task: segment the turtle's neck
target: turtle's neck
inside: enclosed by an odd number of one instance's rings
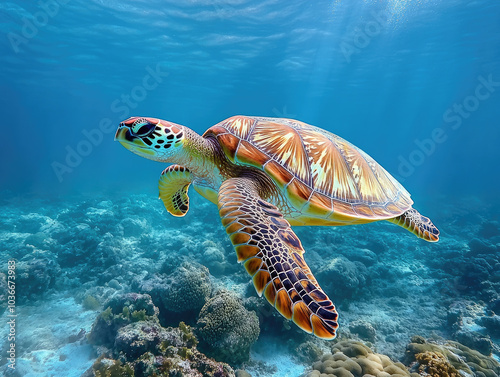
[[[216,147],[212,141],[201,136],[187,127],[184,126],[185,139],[184,146],[181,154],[175,162],[189,169],[197,178],[204,179],[210,178],[213,174],[219,170],[217,165],[216,158],[217,154]]]

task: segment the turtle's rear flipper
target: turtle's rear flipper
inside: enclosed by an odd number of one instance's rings
[[[260,297],[263,293],[266,298],[285,318],[290,319],[305,331],[324,339],[333,339],[336,334],[338,316],[333,304],[319,286],[303,258],[304,251],[300,241],[280,212],[277,207],[263,200],[259,195],[256,182],[246,178],[233,178],[223,182],[219,190],[218,205],[222,222],[236,250],[238,259],[252,277],[254,285]]]
[[[412,208],[399,216],[388,220],[404,228],[413,233],[418,237],[430,242],[436,242],[439,240],[439,236],[440,232],[433,224],[430,219],[422,215],[416,210]]]
[[[182,217],[189,211],[189,199],[187,193],[188,188],[192,180],[192,174],[187,168],[177,165],[172,165],[168,167],[161,173],[159,181],[159,197],[163,202],[168,212],[177,217]]]

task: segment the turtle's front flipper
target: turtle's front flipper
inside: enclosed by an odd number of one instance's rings
[[[263,293],[268,301],[287,319],[291,319],[303,330],[325,339],[333,339],[336,334],[338,315],[333,304],[319,286],[303,258],[304,249],[289,224],[275,206],[263,200],[259,195],[257,186],[253,180],[245,178],[233,178],[224,182],[220,187],[218,201],[219,212],[224,226],[236,250],[238,261],[243,263],[246,270],[251,275],[259,297]]]
[[[188,212],[189,206],[189,198],[187,194],[188,187],[192,181],[192,174],[187,168],[177,165],[172,165],[168,167],[161,173],[159,181],[159,197],[163,202],[168,212],[175,216],[180,217],[184,216]]]
[[[423,216],[415,209],[411,208],[400,216],[387,220],[392,222],[404,228],[413,233],[418,237],[430,242],[436,242],[439,240],[439,236],[440,232],[434,225],[429,218]]]

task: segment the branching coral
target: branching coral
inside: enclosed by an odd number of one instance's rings
[[[431,377],[460,377],[459,373],[448,361],[446,357],[441,354],[437,352],[431,352],[426,352],[415,355],[416,359],[419,364],[419,373]]]

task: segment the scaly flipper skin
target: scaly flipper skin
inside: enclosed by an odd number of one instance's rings
[[[188,168],[177,165],[172,165],[168,167],[161,173],[159,181],[159,197],[163,202],[168,212],[177,217],[185,216],[189,209],[189,198],[187,194],[188,188],[192,181],[192,175]]]
[[[243,263],[247,272],[251,275],[259,297],[263,293],[268,301],[287,319],[291,319],[303,330],[324,339],[334,339],[338,326],[337,319],[338,315],[333,304],[319,286],[303,258],[304,250],[299,240],[278,209],[261,198],[256,182],[248,178],[234,178],[224,181],[220,188],[218,199],[219,212],[224,226],[236,250],[238,261]]]
[[[436,242],[439,240],[439,236],[440,232],[434,225],[429,218],[423,216],[415,209],[412,208],[399,216],[388,220],[404,228],[413,233],[418,237],[430,242]]]

